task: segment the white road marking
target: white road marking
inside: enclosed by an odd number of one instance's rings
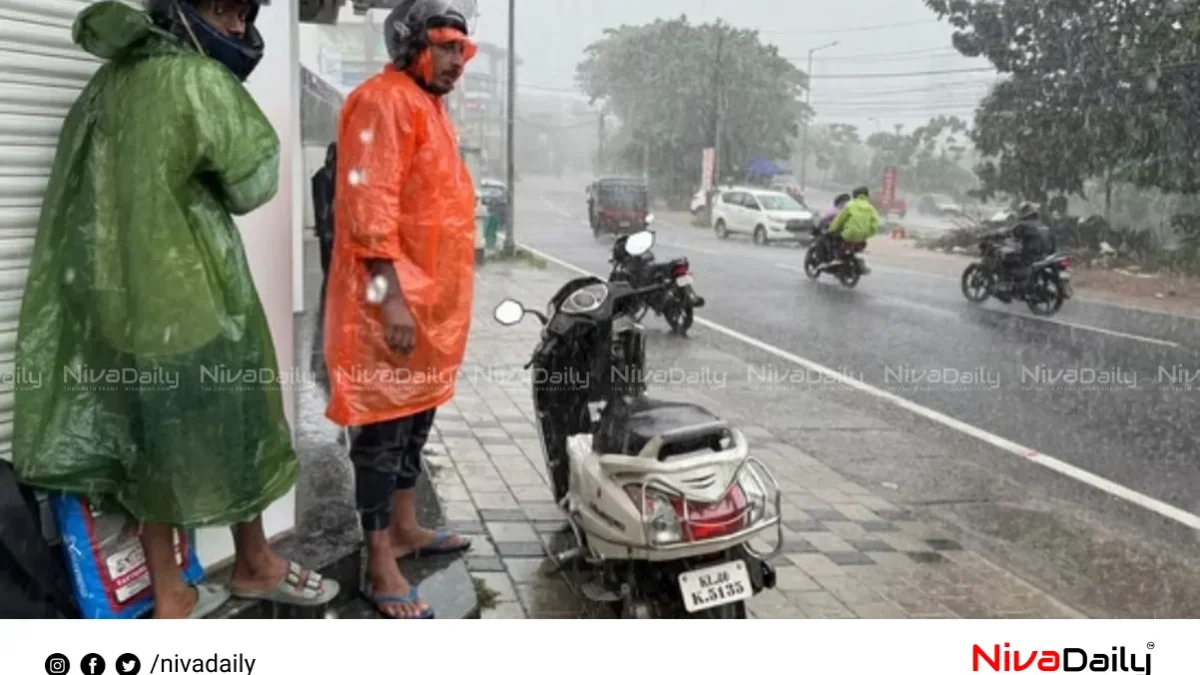
[[[886,295],[867,292],[857,289],[847,289],[843,287],[830,285],[830,288],[840,291],[862,295],[882,301],[887,304],[907,307],[921,311],[947,317],[958,318],[959,314],[954,311]],[[789,265],[777,263],[775,267],[800,274],[805,274],[803,269]]]
[[[1200,530],[1200,516],[1171,505],[1065,462],[901,397],[794,354],[722,325],[697,316],[694,322],[701,325],[844,385],[889,402],[903,409],[1051,470],[1195,530]],[[527,251],[557,265],[583,275],[593,275],[586,270],[526,245],[520,245]]]
[[[1179,343],[1152,337],[1122,332],[1109,329],[1066,321],[1049,317],[1044,317],[1031,314],[1022,314],[984,306],[973,306],[976,309],[1019,319],[1040,321],[1069,328],[1086,331],[1163,346],[1174,348],[1180,348]],[[872,297],[881,298],[900,305],[904,305],[917,309],[945,314],[957,315],[952,311],[894,297],[865,292],[864,293]],[[803,269],[783,264],[777,263],[775,267],[803,274]]]

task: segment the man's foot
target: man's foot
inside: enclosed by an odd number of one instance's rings
[[[406,532],[393,527],[391,531],[391,541],[394,558],[423,557],[435,555],[457,553],[467,550],[471,545],[471,540],[464,536],[445,530],[432,530],[421,528]]]
[[[198,602],[198,592],[196,588],[184,585],[175,590],[155,595],[152,619],[185,619],[192,613]]]
[[[386,618],[405,619],[426,618],[432,611],[429,605],[415,593],[413,589],[401,573],[395,559],[389,558],[384,560],[371,559],[368,563],[367,579],[369,586],[366,594],[381,615]]]

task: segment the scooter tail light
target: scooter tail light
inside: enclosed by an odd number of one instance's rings
[[[689,274],[689,263],[685,262],[674,264],[671,271],[672,277],[681,277]]]
[[[751,506],[741,486],[736,484],[716,503],[703,503],[691,501],[651,489],[642,490],[642,485],[626,485],[625,490],[632,500],[638,504],[644,519],[649,520],[656,518],[664,502],[668,502],[681,528],[684,542],[697,542],[737,533],[746,527],[751,519]]]
[[[1070,268],[1072,264],[1072,259],[1069,257],[1064,257],[1060,262],[1060,267],[1064,269]]]

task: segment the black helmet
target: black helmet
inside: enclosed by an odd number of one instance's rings
[[[407,68],[428,45],[427,29],[449,27],[458,29],[465,34],[469,33],[467,21],[463,13],[448,0],[402,0],[389,14],[384,22],[383,29],[385,41],[389,55],[396,67],[400,69]]]
[[[868,188],[864,186],[856,187],[852,192],[852,197],[856,199],[860,197],[865,197],[869,196],[869,192]]]
[[[837,195],[834,201],[835,205],[844,203],[850,201],[852,195],[845,193]]]
[[[1018,216],[1020,220],[1027,220],[1039,218],[1039,205],[1033,202],[1026,201],[1021,203],[1018,209]]]
[[[255,24],[261,5],[261,0],[239,0],[247,6],[246,33],[239,38],[224,35],[208,24],[196,11],[201,0],[146,0],[147,14],[156,25],[199,49],[206,55],[222,63],[243,83],[262,60],[265,47],[264,41]]]

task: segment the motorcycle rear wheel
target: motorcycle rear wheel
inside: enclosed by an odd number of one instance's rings
[[[694,309],[685,297],[679,297],[683,293],[677,292],[676,296],[669,301],[663,315],[673,333],[682,337],[686,336],[694,321]]]
[[[1030,287],[1026,294],[1026,304],[1034,315],[1049,317],[1057,313],[1064,303],[1066,294],[1061,279],[1051,272],[1043,272],[1031,281]]]
[[[861,271],[856,260],[852,258],[843,262],[837,269],[837,278],[842,285],[847,288],[855,288],[861,278]]]
[[[992,296],[994,291],[994,280],[981,263],[971,263],[966,267],[961,278],[961,289],[964,296],[968,301],[978,305]],[[972,292],[981,290],[981,292]]]

